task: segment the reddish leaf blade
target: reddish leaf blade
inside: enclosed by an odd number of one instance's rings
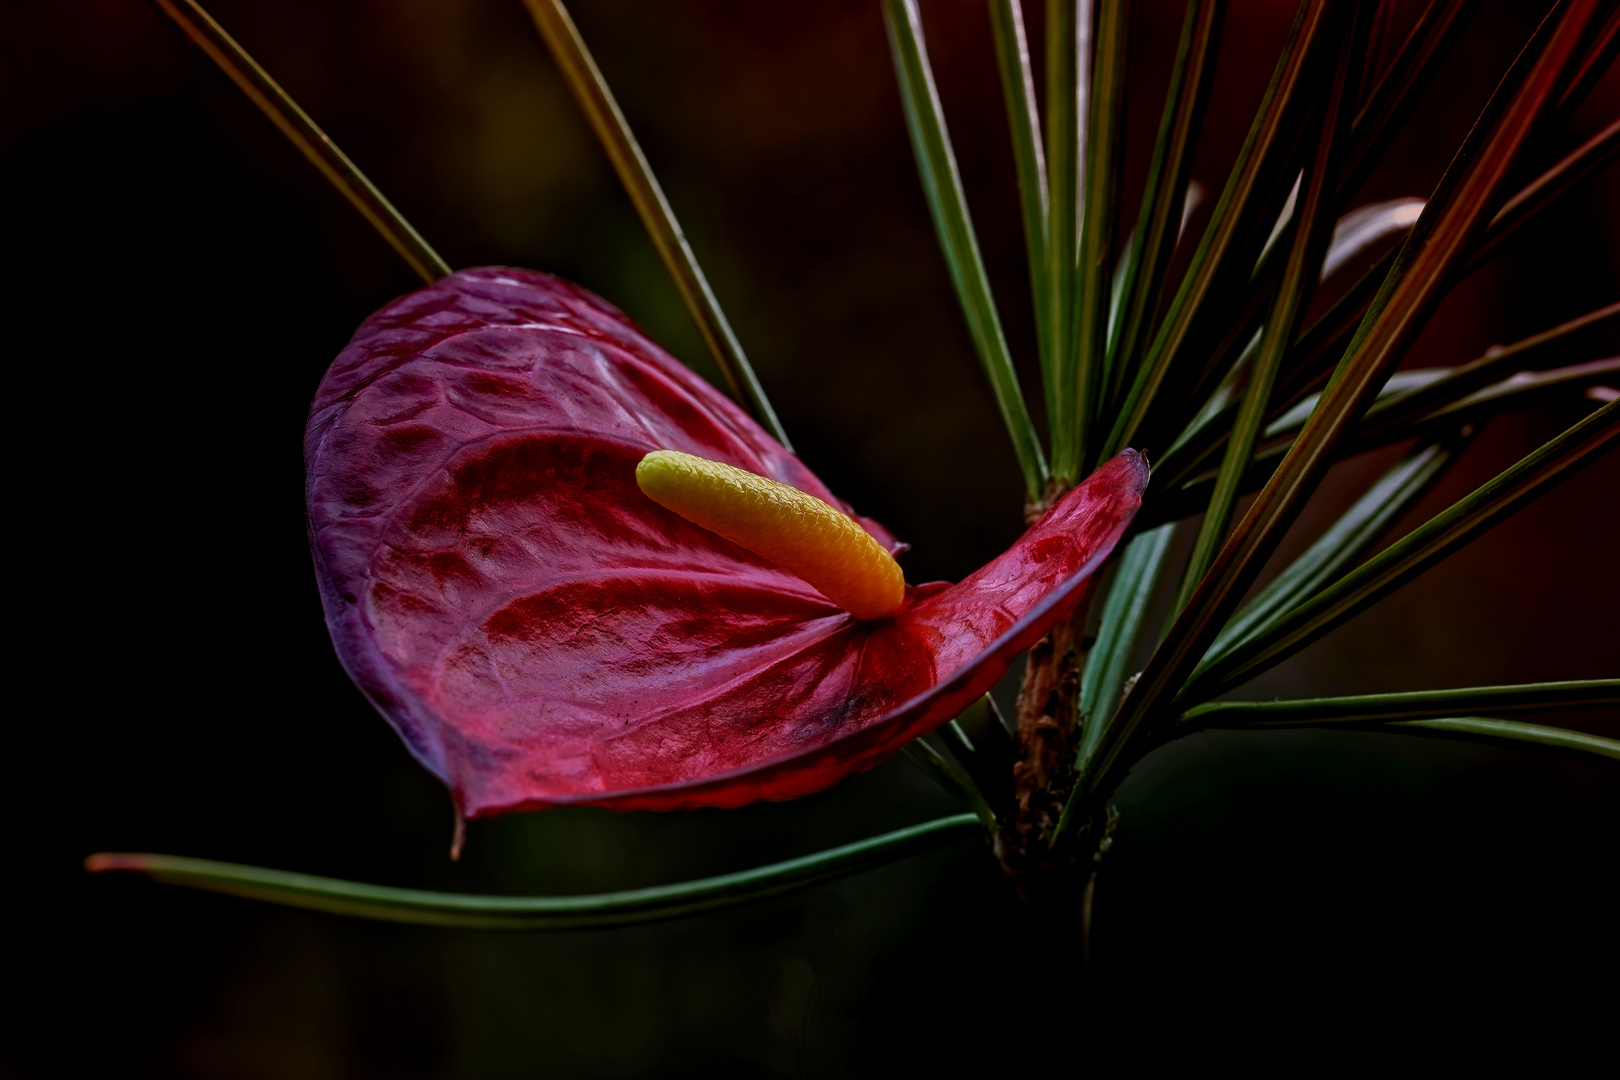
[[[898,615],[871,623],[854,620],[794,576],[657,506],[635,487],[634,464],[650,449],[678,449],[764,474],[843,507],[830,490],[737,408],[642,336],[620,313],[584,291],[532,271],[491,268],[462,272],[399,300],[368,320],[322,381],[305,438],[312,542],[330,629],[344,666],[421,761],[448,784],[468,816],[571,803],[650,808],[732,805],[804,795],[881,761],[906,741],[947,721],[996,683],[1014,658],[1076,604],[1137,510],[1149,470],[1134,451],[1120,455],[1065,497],[1009,551],[959,584],[915,587]],[[883,528],[862,521],[892,551],[900,546]]]

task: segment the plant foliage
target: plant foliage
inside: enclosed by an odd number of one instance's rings
[[[1337,725],[1504,742],[1616,761],[1620,743],[1504,717],[1522,712],[1614,704],[1615,679],[1272,702],[1217,701],[1434,565],[1612,448],[1620,423],[1613,392],[1597,393],[1585,418],[1473,492],[1388,543],[1390,532],[1466,451],[1474,426],[1539,394],[1570,397],[1617,380],[1610,347],[1620,309],[1613,304],[1447,370],[1400,371],[1415,338],[1450,290],[1538,212],[1620,148],[1620,121],[1556,162],[1544,148],[1615,55],[1615,18],[1600,0],[1560,0],[1524,45],[1431,193],[1359,208],[1352,202],[1457,36],[1472,5],[1466,0],[1431,0],[1386,64],[1372,44],[1386,14],[1376,2],[1303,0],[1243,144],[1201,232],[1180,236],[1194,148],[1209,99],[1226,3],[1189,0],[1143,189],[1124,191],[1120,160],[1131,0],[1048,0],[1044,43],[1030,44],[1018,0],[989,0],[991,38],[1012,137],[1047,425],[1043,440],[1026,407],[963,187],[916,0],[880,0],[919,174],[964,319],[1016,454],[1032,510],[1051,507],[1081,475],[1127,446],[1162,448],[1154,481],[1096,613],[1095,641],[1060,626],[1029,662],[1050,678],[1013,725],[1021,746],[977,747],[955,726],[943,730],[949,756],[919,741],[913,758],[972,803],[976,812],[746,874],[627,896],[525,901],[409,893],[158,856],[96,856],[92,869],[138,869],[166,881],[355,914],[494,927],[573,926],[661,917],[802,886],[980,825],[998,846],[1028,840],[1082,859],[1105,845],[1109,800],[1131,766],[1156,747],[1203,727]],[[785,447],[789,444],[635,139],[560,0],[525,1],[639,211],[738,401]],[[426,280],[449,269],[307,117],[192,0],[157,1],[260,106]],[[1263,569],[1337,461],[1401,440],[1411,448],[1312,544],[1251,598]],[[1062,812],[1015,835],[990,807],[1007,807],[1014,762]],[[1163,634],[1146,617],[1160,580],[1179,585]],[[1171,534],[1197,517],[1196,540],[1178,565]],[[1391,236],[1401,240],[1350,281],[1341,280]],[[1045,55],[1044,104],[1037,97],[1031,51]],[[1129,661],[1143,640],[1154,647],[1136,676]],[[1331,297],[1313,321],[1304,317],[1319,290]]]

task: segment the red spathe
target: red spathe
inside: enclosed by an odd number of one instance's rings
[[[942,725],[998,682],[1014,658],[1072,609],[1138,509],[1149,469],[1133,450],[1114,458],[1063,498],[1008,551],[958,584],[912,587],[899,614],[873,623],[854,620],[796,577],[656,505],[636,487],[634,465],[652,449],[682,450],[779,480],[847,509],[815,476],[734,405],[643,336],[620,312],[580,288],[529,270],[484,268],[460,272],[390,304],[367,320],[321,382],[306,431],[307,496],[314,556],[329,628],[344,667],[427,767],[447,783],[468,817],[579,802],[625,808],[725,806],[805,795],[878,763],[912,738]],[[858,520],[891,551],[901,546],[876,522]]]

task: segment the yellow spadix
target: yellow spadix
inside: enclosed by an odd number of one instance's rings
[[[829,504],[782,483],[724,464],[677,451],[661,450],[646,454],[635,470],[638,485],[651,499],[682,517],[765,558],[811,585],[834,603],[859,619],[876,619],[895,613],[904,599],[904,575],[893,557],[856,522]]]

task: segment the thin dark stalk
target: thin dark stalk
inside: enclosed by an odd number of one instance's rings
[[[1378,83],[1374,76],[1382,77],[1389,68],[1386,58],[1393,33],[1397,5],[1393,3],[1374,3],[1368,37],[1361,85],[1365,91],[1370,91]]]
[[[1164,707],[1179,691],[1329,467],[1337,445],[1359,419],[1444,294],[1444,286],[1469,251],[1527,139],[1531,136],[1597,7],[1597,0],[1573,0],[1545,22],[1510,70],[1446,172],[1311,419],[1199,585],[1132,690],[1097,754],[1097,767],[1076,799],[1112,789],[1120,780],[1138,736],[1149,739]]]
[[[158,7],[188,35],[352,205],[420,278],[430,283],[451,273],[452,269],[351,160],[331,140],[304,111],[195,0],[154,0]]]
[[[672,885],[604,894],[557,897],[478,896],[371,885],[208,860],[153,854],[106,853],[89,856],[85,867],[93,872],[131,871],[145,874],[159,882],[336,914],[423,925],[530,931],[580,929],[650,922],[729,908],[796,891],[946,845],[984,831],[977,816],[965,812],[818,853],[751,870]]]
[[[524,0],[528,11],[627,192],[698,329],[714,357],[731,394],[783,447],[792,448],[786,433],[703,272],[658,181],[616,101],[564,5],[563,0]]]

